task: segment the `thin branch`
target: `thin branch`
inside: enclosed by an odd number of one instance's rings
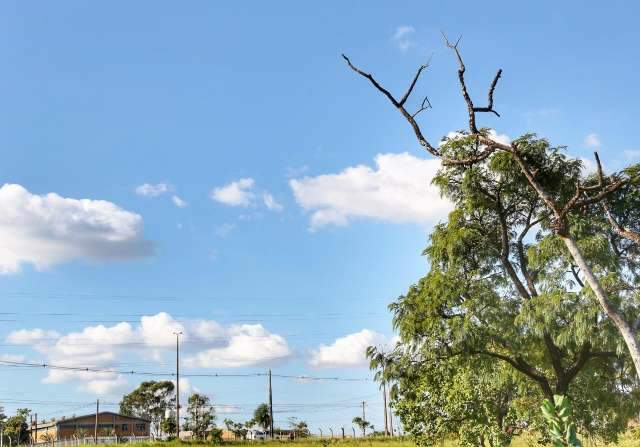
[[[404,96],[403,96],[399,102],[399,106],[403,106],[411,94],[423,70],[429,67],[431,60],[432,56],[430,56],[430,57],[426,64],[420,66],[416,73],[416,74],[413,80]]]
[[[474,105],[467,88],[464,76],[466,68],[460,53],[458,46],[462,36],[459,37],[455,44],[451,43],[442,31],[442,35],[446,46],[454,51],[459,64],[458,75],[460,85],[463,97],[466,103],[469,117],[469,129],[472,134],[477,134],[478,130],[476,124]]]
[[[411,118],[415,118],[418,114],[427,109],[431,109],[433,107],[432,106],[427,96],[426,95],[421,104],[421,105],[420,109],[413,114]]]

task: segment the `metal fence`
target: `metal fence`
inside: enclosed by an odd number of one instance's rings
[[[148,441],[152,438],[148,436],[112,437],[108,436],[96,437],[98,438],[90,437],[86,437],[81,439],[76,438],[48,441],[41,441],[32,445],[40,447],[75,447],[85,445],[104,444],[102,445],[113,444],[124,444],[132,442]]]

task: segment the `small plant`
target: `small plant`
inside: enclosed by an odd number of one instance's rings
[[[554,395],[554,404],[547,399],[544,400],[541,407],[542,413],[549,427],[549,433],[554,447],[582,447],[581,443],[577,438],[576,427],[572,419],[570,402],[566,396]]]

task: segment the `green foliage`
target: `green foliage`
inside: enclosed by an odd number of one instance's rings
[[[548,425],[548,432],[555,447],[581,447],[582,443],[577,439],[576,426],[572,419],[571,408],[569,399],[565,396],[554,395],[554,403],[545,398],[541,407],[542,413]]]
[[[236,439],[246,439],[248,428],[253,425],[253,421],[248,421],[245,423],[235,422],[228,418],[223,421],[228,430],[231,431]]]
[[[29,439],[27,419],[32,411],[26,408],[16,409],[16,414],[6,419],[4,426],[4,434],[11,439],[12,443],[26,443]]]
[[[407,430],[424,446],[453,433],[465,446],[486,442],[494,446],[506,445],[520,427],[544,427],[538,408],[542,398],[553,399],[553,394],[569,395],[574,403],[574,416],[579,431],[606,441],[614,440],[638,409],[637,384],[629,370],[630,360],[616,329],[601,310],[560,238],[555,233],[548,209],[532,189],[510,153],[499,152],[472,166],[443,166],[433,181],[455,206],[447,221],[435,226],[424,254],[429,262],[429,272],[390,306],[401,341],[392,353],[382,354],[371,348],[368,353],[378,381],[392,383],[392,403]],[[640,315],[640,256],[638,247],[614,234],[602,210],[595,207],[570,213],[568,218],[572,233],[595,272],[631,322]],[[558,203],[566,203],[575,193],[577,182],[583,180],[580,161],[566,156],[562,150],[530,134],[515,141],[520,153],[535,173],[536,178]],[[640,227],[640,195],[637,191],[611,196],[611,213],[631,228]],[[448,139],[440,149],[448,156],[468,156],[480,150],[471,136]]]
[[[161,429],[160,425],[168,408],[175,406],[174,385],[172,381],[147,381],[141,383],[135,390],[123,397],[120,403],[120,413],[125,415],[145,418],[151,420],[152,431],[155,435],[159,435]]]
[[[289,417],[288,420],[291,430],[293,430],[296,439],[299,438],[305,438],[310,436],[311,434],[306,421],[300,421],[295,417]]]
[[[207,431],[212,428],[215,420],[215,412],[213,406],[211,405],[209,397],[198,393],[194,393],[188,398],[187,417],[185,424],[185,430],[191,430],[195,439],[200,440],[205,440]]]
[[[169,437],[173,437],[177,435],[176,430],[177,432],[177,427],[176,420],[175,416],[169,416],[171,417],[164,418],[161,423],[160,427],[163,433],[169,436]]]
[[[357,416],[353,418],[352,423],[358,427],[359,427],[362,432],[364,437],[366,434],[366,429],[370,427],[373,431],[374,426],[368,421],[359,416]]]
[[[265,403],[261,403],[254,411],[253,422],[265,430],[265,431],[270,429],[271,420],[271,416],[269,406]]]

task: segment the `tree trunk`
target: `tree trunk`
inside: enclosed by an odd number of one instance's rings
[[[578,266],[585,276],[587,282],[597,298],[601,306],[605,312],[614,323],[622,336],[627,346],[635,367],[636,374],[640,379],[640,344],[633,328],[616,307],[609,299],[606,292],[587,263],[574,238],[567,234],[559,234],[572,256]]]

